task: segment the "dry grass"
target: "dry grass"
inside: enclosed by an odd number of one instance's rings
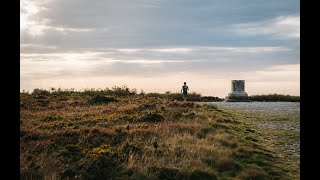
[[[262,177],[277,178],[286,177],[285,173],[273,173],[280,170],[273,163],[273,157],[267,155],[262,148],[258,148],[256,143],[243,140],[239,134],[247,132],[245,126],[216,107],[204,105],[202,106],[189,102],[174,101],[164,98],[148,97],[140,95],[124,96],[115,96],[116,101],[96,104],[92,104],[92,97],[79,94],[75,95],[54,96],[47,95],[40,98],[49,100],[44,103],[38,100],[36,95],[22,94],[21,103],[25,104],[21,108],[20,130],[21,154],[20,161],[21,179],[99,179],[103,178],[126,179],[205,179],[229,178],[236,179]],[[258,164],[260,161],[267,162]],[[236,129],[239,133],[234,133]]]

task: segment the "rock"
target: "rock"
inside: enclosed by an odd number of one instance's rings
[[[245,81],[243,80],[232,80],[231,83],[231,88],[232,92],[230,92],[226,98],[226,101],[229,102],[251,102],[250,98],[249,98],[247,93],[243,90],[245,90]]]

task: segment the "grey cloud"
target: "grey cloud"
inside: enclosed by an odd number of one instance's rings
[[[225,71],[237,72],[248,71],[276,65],[299,63],[299,59],[292,49],[281,47],[183,47],[179,48],[157,49],[152,48],[127,50],[112,48],[100,49],[100,51],[94,52],[89,51],[60,53],[34,54],[21,54],[22,61],[28,65],[28,63],[35,63],[34,66],[45,65],[46,61],[58,62],[49,64],[47,68],[49,72],[54,72],[58,75],[73,75],[76,71],[80,75],[100,76],[104,75],[113,76],[124,76],[139,77],[150,76],[155,77],[167,74],[174,74],[178,72],[186,72],[200,74],[209,74],[212,72],[221,72]],[[78,69],[69,68],[69,61],[75,61],[86,64]],[[53,66],[55,70],[50,70]]]
[[[254,22],[274,18],[281,15],[295,14],[299,9],[299,1],[270,1],[266,2],[248,1],[232,1],[228,2],[218,1],[202,1],[200,2],[187,0],[185,1],[100,1],[70,0],[67,1],[59,0],[40,3],[46,8],[33,16],[39,19],[47,19],[46,26],[58,28],[89,29],[93,29],[93,31],[80,33],[72,32],[67,33],[57,32],[53,29],[48,29],[44,35],[35,38],[31,38],[25,33],[21,36],[24,43],[39,43],[51,45],[57,45],[63,49],[70,49],[75,50],[79,48],[120,47],[139,47],[160,46],[200,45],[245,45],[263,45],[270,44],[274,45],[278,41],[270,40],[265,36],[257,37],[249,39],[236,34],[230,28],[230,24]]]
[[[277,29],[283,36],[287,31],[281,27],[272,31],[273,24],[275,19],[299,14],[299,0],[280,0],[258,1],[246,0],[242,1],[234,0],[227,1],[211,0],[196,1],[192,0],[165,0],[149,1],[145,0],[115,1],[64,0],[44,1],[39,0],[35,3],[44,7],[37,13],[29,17],[36,23],[21,32],[21,76],[24,81],[31,81],[31,79],[44,79],[70,77],[118,76],[141,77],[166,77],[181,72],[206,76],[219,74],[222,79],[229,74],[235,75],[273,66],[300,63],[300,51],[299,38],[280,38],[273,36]],[[31,34],[37,26],[43,27],[43,34],[39,35]],[[269,25],[269,33],[261,33],[261,26]],[[252,29],[249,33],[244,33],[246,28]],[[77,68],[72,65],[84,64]],[[155,63],[142,63],[145,61],[150,61]],[[68,56],[73,53],[77,56]]]

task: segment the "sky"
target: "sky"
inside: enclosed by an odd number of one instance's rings
[[[226,97],[231,90],[231,80],[245,80],[245,91],[250,95],[277,93],[281,94],[300,95],[300,2],[296,0],[200,0],[114,0],[20,0],[20,90],[31,91],[36,88],[48,89],[52,87],[59,88],[73,88],[80,90],[87,88],[102,88],[125,85],[146,92],[180,92],[183,82],[187,82],[190,92],[196,92],[209,96]]]

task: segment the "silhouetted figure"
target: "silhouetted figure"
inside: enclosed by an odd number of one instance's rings
[[[186,82],[184,82],[184,86],[183,84],[181,91],[183,94],[183,99],[186,99],[187,93],[187,92],[189,89],[187,85],[186,86]]]

